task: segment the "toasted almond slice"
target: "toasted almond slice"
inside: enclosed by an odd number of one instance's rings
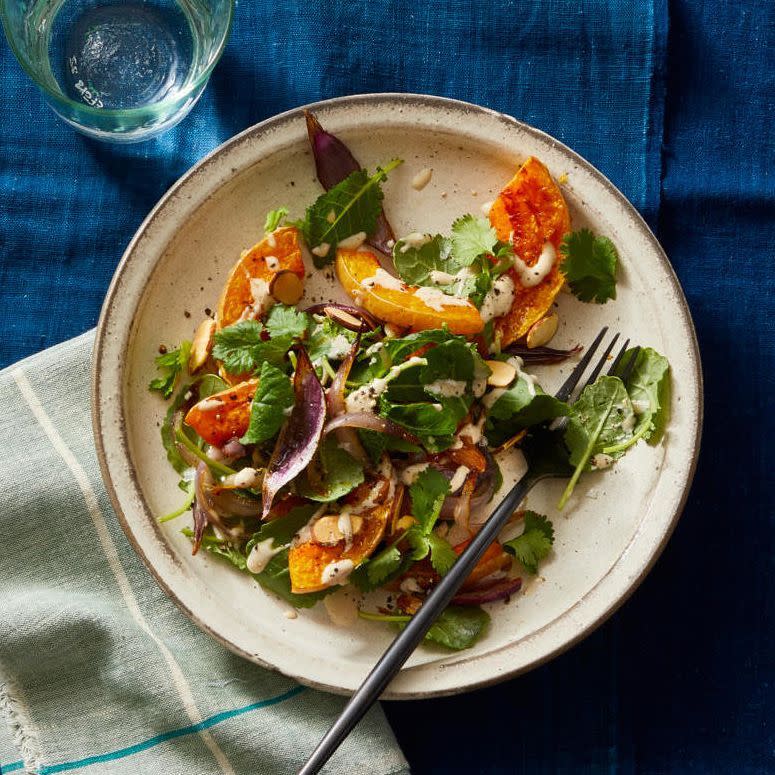
[[[214,320],[207,318],[199,324],[196,330],[193,341],[188,364],[190,373],[194,373],[203,366],[209,356],[213,343],[216,324]]]
[[[526,336],[526,341],[527,345],[530,349],[545,345],[553,338],[558,328],[559,319],[557,313],[553,312],[540,320],[531,327]]]
[[[332,545],[337,543],[345,538],[339,526],[339,516],[332,515],[322,517],[315,522],[312,527],[312,535],[314,540],[318,543],[326,545]],[[363,518],[355,515],[350,518],[353,534],[357,534],[362,526],[363,522]]]
[[[332,320],[342,326],[352,331],[362,331],[365,327],[363,322],[348,312],[334,307],[326,307],[323,312]]]
[[[299,302],[303,294],[303,284],[300,278],[293,272],[289,270],[285,270],[278,273],[273,277],[269,286],[269,291],[273,298],[282,303],[288,305],[294,305]]]
[[[484,362],[490,368],[491,372],[486,382],[490,386],[500,388],[505,388],[513,381],[516,376],[516,369],[512,364],[502,361],[488,360]]]

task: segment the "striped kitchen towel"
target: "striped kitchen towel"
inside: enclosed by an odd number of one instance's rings
[[[61,772],[185,775],[293,774],[342,708],[344,699],[301,687],[289,679],[242,660],[197,629],[160,590],[127,541],[115,517],[101,481],[91,435],[89,411],[89,377],[92,332],[34,356],[0,372],[0,584],[0,715],[8,724],[0,730],[0,771],[47,774]],[[408,769],[380,707],[375,707],[330,763],[326,773],[407,773]]]

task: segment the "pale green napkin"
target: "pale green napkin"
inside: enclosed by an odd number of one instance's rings
[[[9,724],[0,733],[0,768],[3,774],[28,771],[45,774],[68,771],[141,775],[281,774],[294,773],[341,709],[343,699],[298,686],[294,681],[237,658],[194,626],[161,591],[124,536],[103,488],[93,446],[89,412],[89,375],[93,333],[89,333],[0,371],[0,579],[0,714]],[[380,708],[374,708],[330,763],[326,773],[407,773],[405,761]]]

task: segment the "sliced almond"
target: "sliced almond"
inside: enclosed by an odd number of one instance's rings
[[[194,373],[204,365],[210,354],[213,345],[216,322],[210,318],[206,318],[198,326],[194,336],[190,353],[188,365],[190,373]]]
[[[314,523],[311,530],[313,539],[318,543],[326,545],[333,545],[344,539],[345,537],[339,526],[339,516],[332,515],[322,517]],[[363,524],[363,518],[359,516],[351,516],[351,523],[353,535],[358,533]]]
[[[492,360],[488,360],[484,363],[490,368],[491,372],[487,379],[487,384],[492,387],[503,388],[507,387],[513,381],[516,376],[516,370],[514,366],[508,362]]]
[[[277,273],[272,279],[269,286],[269,291],[273,298],[282,303],[288,305],[294,305],[299,302],[303,295],[303,284],[300,278],[292,271],[286,270]]]
[[[324,310],[325,315],[335,322],[347,329],[354,331],[362,331],[365,327],[362,321],[348,312],[334,307],[326,307]]]
[[[533,325],[529,330],[526,336],[526,341],[528,348],[534,348],[545,345],[553,338],[558,328],[559,319],[557,313],[551,313]]]

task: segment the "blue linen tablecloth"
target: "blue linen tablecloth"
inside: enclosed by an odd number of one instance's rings
[[[772,480],[771,436],[775,335],[771,306],[775,285],[773,271],[775,48],[775,6],[767,0],[736,3],[511,0],[488,3],[372,0],[369,4],[335,0],[327,5],[238,3],[231,40],[203,98],[185,122],[154,142],[120,149],[78,137],[49,112],[6,48],[0,48],[0,88],[5,99],[0,138],[0,366],[81,332],[95,324],[106,286],[127,241],[155,201],[189,165],[236,132],[276,112],[317,99],[358,92],[415,91],[457,97],[499,109],[544,129],[586,156],[617,184],[656,229],[684,286],[698,329],[707,386],[705,436],[695,486],[684,516],[663,558],[632,600],[601,629],[566,655],[520,679],[464,697],[384,706],[415,773],[525,772],[773,773],[773,634],[773,511],[766,487]],[[9,732],[0,729],[0,767],[19,759]]]

